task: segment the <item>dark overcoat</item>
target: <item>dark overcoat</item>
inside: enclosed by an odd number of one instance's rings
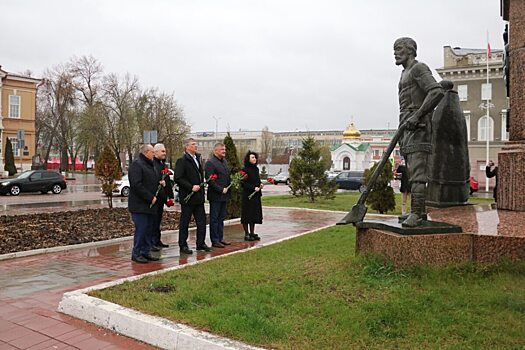
[[[150,206],[160,181],[160,174],[155,169],[153,161],[146,158],[143,154],[139,154],[139,157],[130,165],[128,174],[130,185],[130,191],[128,201],[128,209],[131,213],[154,214],[157,212],[157,207],[160,203],[158,200],[150,209]]]
[[[174,198],[173,188],[173,184],[171,180],[169,175],[166,175],[164,179],[166,183],[165,187],[164,187],[160,190],[158,195],[157,198],[162,204],[166,203],[167,199],[170,198]],[[168,169],[168,166],[164,163],[166,162],[157,158],[153,158],[155,168],[161,179],[163,175],[161,173],[164,169]]]
[[[249,176],[242,183],[242,194],[241,217],[241,223],[246,224],[254,223],[255,224],[262,224],[262,205],[261,203],[262,191],[259,191],[254,194],[251,199],[247,198],[255,191],[255,187],[260,187],[261,183],[258,166],[250,164],[241,169]]]

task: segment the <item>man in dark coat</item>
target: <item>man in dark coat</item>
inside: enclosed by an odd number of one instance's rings
[[[496,179],[496,183],[493,190],[493,197],[496,202],[497,202],[497,189],[498,179],[497,175],[498,171],[498,166],[494,167],[494,162],[491,159],[486,167],[486,177],[489,178],[495,177]],[[495,168],[493,170],[492,167],[493,167]]]
[[[206,229],[206,216],[204,206],[204,177],[203,168],[201,162],[201,156],[197,152],[197,142],[192,138],[184,140],[185,154],[177,160],[174,172],[174,178],[179,187],[179,195],[181,207],[181,214],[179,228],[179,245],[181,253],[192,254],[193,252],[188,246],[187,242],[188,236],[188,229],[192,214],[195,219],[197,229],[196,246],[196,250],[212,251],[205,243]],[[186,199],[191,194],[191,198]]]
[[[206,178],[208,178],[213,174],[217,175],[217,179],[209,182],[207,194],[207,198],[210,204],[210,235],[213,247],[222,248],[230,243],[224,240],[224,222],[227,212],[227,202],[230,196],[229,190],[230,180],[230,171],[227,160],[225,158],[226,151],[224,143],[217,143],[214,147],[214,155],[205,163],[205,170]]]
[[[164,144],[159,143],[154,146],[154,159],[153,159],[156,171],[163,178],[161,185],[163,185],[157,196],[158,205],[157,206],[157,214],[155,218],[155,222],[153,234],[152,233],[153,246],[152,250],[158,251],[162,248],[166,248],[170,246],[161,242],[161,225],[165,203],[170,199],[174,199],[173,186],[169,175],[162,176],[162,172],[169,168],[165,165],[166,151]]]
[[[160,177],[154,166],[153,160],[154,156],[153,146],[149,144],[145,144],[141,146],[139,157],[131,164],[128,174],[130,185],[130,191],[128,201],[128,209],[130,212],[135,226],[134,239],[132,254],[132,260],[138,263],[147,263],[149,260],[156,261],[160,259],[151,255],[151,234],[153,230],[158,203],[155,193],[160,181]]]

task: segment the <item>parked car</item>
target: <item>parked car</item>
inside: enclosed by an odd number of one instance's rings
[[[477,192],[479,188],[479,184],[477,180],[473,177],[471,175],[470,180],[470,195],[471,195],[475,192]]]
[[[128,175],[124,175],[121,179],[116,181],[117,187],[113,191],[114,193],[118,193],[122,196],[124,197],[128,197],[129,196],[130,186]],[[167,169],[170,171],[169,176],[172,182],[174,181],[174,171],[171,169]]]
[[[64,176],[57,172],[45,170],[30,170],[22,173],[17,177],[0,181],[0,193],[5,194],[9,193],[14,196],[18,195],[22,192],[40,192],[44,194],[51,191],[55,194],[60,194],[67,186]]]
[[[284,183],[288,185],[290,184],[290,180],[289,173],[287,172],[282,172],[274,176],[273,177],[274,184]]]
[[[339,171],[325,171],[325,174],[328,180],[331,180],[337,177],[341,172]]]
[[[367,188],[364,184],[364,173],[356,171],[349,171],[347,172],[342,172],[335,177],[335,181],[340,189],[353,190],[358,190],[362,192]]]
[[[116,181],[117,186],[113,191],[114,193],[118,193],[122,196],[124,197],[128,197],[129,196],[130,186],[128,175],[124,175],[121,179]]]

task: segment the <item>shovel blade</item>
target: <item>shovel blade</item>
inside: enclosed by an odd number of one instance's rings
[[[355,204],[352,208],[352,210],[342,219],[338,222],[337,221],[337,225],[341,225],[354,224],[354,225],[359,222],[363,221],[367,211],[367,207],[363,204]]]

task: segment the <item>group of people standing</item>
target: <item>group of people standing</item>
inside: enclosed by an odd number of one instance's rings
[[[174,181],[178,185],[180,208],[181,206],[178,243],[181,253],[190,255],[194,252],[188,247],[189,227],[192,216],[196,224],[196,250],[209,252],[213,248],[223,248],[231,243],[224,239],[224,221],[227,215],[227,206],[231,193],[231,171],[226,158],[226,149],[224,143],[218,143],[214,146],[213,155],[203,164],[196,140],[189,138],[184,141],[184,153],[176,162],[174,173]],[[135,227],[134,242],[131,259],[139,264],[160,259],[150,253],[169,246],[160,240],[160,227],[165,204],[174,202],[173,184],[166,174],[166,150],[163,144],[150,145],[146,144],[141,147],[139,156],[131,165],[129,169],[130,192],[128,205]],[[261,182],[257,165],[258,154],[249,150],[245,157],[243,172],[247,174],[241,183],[242,191],[241,220],[245,233],[244,239],[248,241],[261,240],[255,232],[255,225],[263,222],[261,199],[263,185]],[[206,195],[209,202],[211,247],[205,243],[206,234],[205,189],[207,185]]]

